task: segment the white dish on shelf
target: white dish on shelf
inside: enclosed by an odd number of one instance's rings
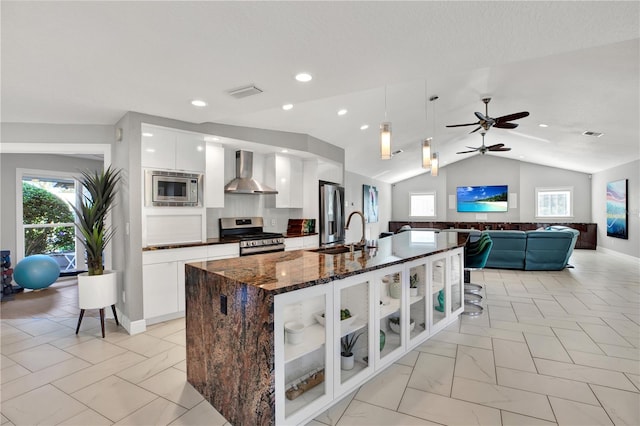
[[[352,315],[352,316],[348,318],[341,321],[341,327],[345,327],[350,325],[356,320],[358,316],[356,315]],[[325,326],[325,321],[324,312],[317,312],[313,314],[319,324],[320,323],[323,326]]]
[[[400,329],[400,324],[398,323],[399,324],[394,323],[391,319],[394,318],[398,318],[396,317],[391,317],[389,321],[389,326],[392,331],[397,334],[400,334],[401,330]],[[413,331],[415,327],[415,320],[411,319],[410,322],[410,331]]]
[[[295,321],[291,321],[284,324],[285,332],[288,343],[294,345],[301,343],[303,340],[304,325],[301,323]]]

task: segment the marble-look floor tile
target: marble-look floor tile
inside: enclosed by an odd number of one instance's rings
[[[576,351],[568,351],[575,364],[579,364],[599,368],[622,372],[628,372],[634,374],[640,374],[640,363],[633,360],[588,353]]]
[[[490,321],[500,320],[505,321],[510,321],[517,322],[517,318],[514,311],[510,305],[506,307],[492,305],[488,304],[490,305],[486,307],[485,314],[489,314]]]
[[[539,310],[535,304],[528,303],[512,302],[511,304],[514,311],[518,319],[523,318],[533,318],[542,319],[543,317],[542,313]]]
[[[42,345],[9,355],[12,360],[31,371],[37,371],[69,359],[73,357],[72,355],[66,352],[48,344]]]
[[[469,347],[460,345],[458,350],[458,354],[455,365],[455,376],[496,384],[496,369],[494,361],[493,351],[482,349]]]
[[[418,357],[420,353],[420,351],[414,350],[408,353],[398,360],[396,363],[399,364],[411,367],[414,367],[418,359]]]
[[[178,418],[185,413],[188,409],[162,398],[157,398],[148,404],[117,422],[113,424],[116,426],[156,425],[167,425]]]
[[[624,425],[633,426],[640,425],[640,394],[638,393],[624,391],[595,385],[590,385],[605,410],[615,425]]]
[[[593,324],[583,323],[578,323],[592,339],[597,343],[601,343],[614,345],[631,347],[632,345],[615,331],[615,330],[608,326],[597,325]]]
[[[174,348],[156,355],[141,362],[129,368],[123,370],[117,373],[118,376],[133,383],[138,383],[151,377],[159,372],[168,368],[180,361],[186,359],[185,347],[175,346]]]
[[[509,341],[498,339],[493,339],[495,362],[496,366],[527,371],[536,372],[535,365],[529,351],[529,349],[526,343]]]
[[[191,426],[196,425],[219,426],[229,425],[225,418],[206,401],[203,401],[195,407],[184,414],[174,421],[169,424],[173,426]]]
[[[559,328],[552,328],[565,349],[591,353],[604,354],[604,353],[596,343],[582,330],[570,330]]]
[[[318,425],[322,425],[335,426],[346,410],[349,407],[358,391],[356,390],[344,397],[337,403],[327,410],[314,418]],[[355,404],[360,402],[354,401]]]
[[[144,334],[139,334],[121,340],[117,342],[118,346],[140,354],[147,357],[153,356],[175,347],[175,344],[156,337]]]
[[[600,405],[587,384],[583,382],[522,371],[497,367],[497,384],[503,386],[510,387],[533,392],[545,395],[551,395],[567,399],[594,405]]]
[[[635,386],[638,390],[639,392],[640,390],[640,375],[633,374],[629,373],[625,373],[625,376],[629,378],[629,379]]]
[[[455,361],[451,358],[425,353],[421,353],[411,374],[408,384],[408,386],[417,389],[446,396],[450,396],[454,370]]]
[[[430,338],[434,340],[446,342],[481,348],[484,349],[492,349],[491,339],[487,337],[456,333],[446,331],[442,331]]]
[[[597,384],[623,390],[634,391],[636,390],[632,383],[623,373],[581,365],[572,364],[542,359],[534,359],[535,364],[540,374],[556,377],[566,378],[572,380],[593,384]]]
[[[481,425],[494,426],[500,424],[500,411],[490,407],[450,398],[414,389],[408,388],[403,395],[398,412],[405,413],[423,419],[442,424],[449,425]]]
[[[357,400],[352,402],[342,416],[336,426],[361,426],[384,425],[401,425],[405,426],[432,425],[437,425],[437,423],[411,416],[398,412],[362,402]]]
[[[559,425],[566,425],[585,426],[614,425],[603,408],[564,399],[553,397],[548,397],[552,406]]]
[[[550,426],[557,425],[557,423],[519,414],[506,411],[501,411],[502,417],[502,426]]]
[[[538,358],[549,359],[564,362],[571,362],[571,359],[559,340],[554,336],[546,336],[525,332],[524,335],[532,356]]]
[[[113,422],[107,418],[101,415],[95,411],[87,408],[87,409],[76,415],[62,422],[57,424],[56,426],[88,426],[86,425],[95,426],[108,426],[113,424]]]
[[[202,395],[194,389],[192,385],[187,382],[186,373],[174,368],[169,368],[138,384],[141,387],[179,405],[188,409],[192,408],[203,400]]]
[[[115,376],[111,376],[71,394],[75,398],[99,413],[104,416],[115,422],[131,414],[157,398],[156,395]]]
[[[614,345],[604,344],[600,343],[602,344],[598,344],[605,354],[611,357],[624,358],[633,360],[640,361],[640,350],[637,348],[632,348]]]
[[[608,319],[604,319],[605,323],[615,330],[619,334],[624,337],[632,337],[640,335],[640,325],[628,319],[617,320],[615,319],[610,319],[606,318]]]
[[[18,364],[14,364],[7,367],[2,368],[0,371],[0,384],[3,384],[9,382],[26,375],[31,374],[31,371],[25,368]]]
[[[551,327],[538,325],[528,324],[515,322],[501,321],[491,321],[491,327],[493,328],[509,330],[514,331],[535,333],[540,334],[552,336],[554,335]]]
[[[92,339],[64,349],[65,351],[70,353],[77,357],[94,364],[96,364],[123,353],[127,350],[102,340]]]
[[[397,410],[399,404],[412,372],[410,367],[397,364],[392,364],[381,373],[363,385],[355,396],[357,400],[393,410]]]
[[[416,351],[435,354],[436,355],[440,355],[447,356],[452,358],[456,358],[457,349],[457,345],[453,343],[442,342],[430,339],[415,348]]]
[[[2,412],[13,424],[20,425],[56,424],[72,417],[87,409],[86,407],[75,399],[47,383],[47,385],[41,387],[2,403]]]
[[[453,385],[452,397],[458,399],[525,415],[538,417],[550,421],[556,421],[546,396],[531,392],[462,378],[455,377]]]
[[[460,331],[463,334],[471,334],[479,336],[493,337],[505,340],[510,340],[522,342],[525,342],[524,336],[522,332],[499,329],[495,328],[470,325],[462,324]]]

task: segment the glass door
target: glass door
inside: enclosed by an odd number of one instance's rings
[[[409,341],[410,345],[415,341],[423,339],[418,339],[428,330],[427,323],[428,292],[427,285],[427,272],[426,264],[423,263],[409,268]]]
[[[322,287],[311,287],[311,288],[283,294],[275,297],[275,313],[274,324],[275,329],[276,389],[276,415],[279,420],[278,424],[294,424],[307,415],[309,411],[324,404],[332,397],[331,374],[333,363],[331,359],[328,342],[332,333],[332,292]]]
[[[363,280],[358,276],[353,279],[347,279],[335,284],[337,297],[334,301],[334,339],[335,351],[337,356],[335,361],[336,365],[334,370],[336,373],[335,382],[338,386],[340,394],[350,388],[349,383],[356,377],[361,377],[373,371],[373,357],[374,327],[371,327],[373,316],[369,309],[373,304],[373,288],[369,280]]]
[[[441,254],[432,256],[429,265],[431,281],[430,290],[431,322],[430,333],[438,330],[444,326],[447,312],[446,303],[447,303],[446,290],[447,268],[446,255]]]
[[[450,297],[451,301],[450,310],[451,314],[454,315],[462,311],[463,303],[463,285],[464,287],[463,278],[463,253],[462,249],[458,249],[450,254],[449,259],[449,277],[451,285],[450,286]]]
[[[379,317],[378,321],[380,336],[379,358],[382,363],[393,362],[393,354],[402,349],[403,345],[403,334],[405,319],[403,313],[403,300],[406,294],[404,282],[404,274],[401,269],[383,276],[380,281],[379,292]]]

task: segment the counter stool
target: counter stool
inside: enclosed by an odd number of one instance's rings
[[[470,272],[473,270],[479,270],[485,267],[489,254],[493,245],[493,242],[487,233],[483,233],[479,240],[471,244],[469,248],[465,247],[464,289],[464,293],[465,309],[462,314],[473,316],[481,314],[483,311],[481,304],[483,297],[479,294],[482,289],[481,285],[470,282]]]

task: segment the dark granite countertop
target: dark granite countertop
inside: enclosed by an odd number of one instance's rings
[[[223,238],[209,238],[204,242],[181,243],[160,245],[144,247],[143,246],[142,251],[149,251],[182,248],[203,246],[220,244],[237,243],[240,241],[238,238],[230,237]],[[308,234],[283,234],[284,238],[292,238],[316,235],[319,235],[316,233],[310,233]]]
[[[211,261],[188,263],[190,265],[224,277],[239,283],[255,286],[276,294],[330,282],[335,280],[405,262],[453,249],[464,245],[468,234],[459,234],[455,232],[408,231],[378,240],[378,247],[342,254],[323,254],[305,250],[272,253]]]

